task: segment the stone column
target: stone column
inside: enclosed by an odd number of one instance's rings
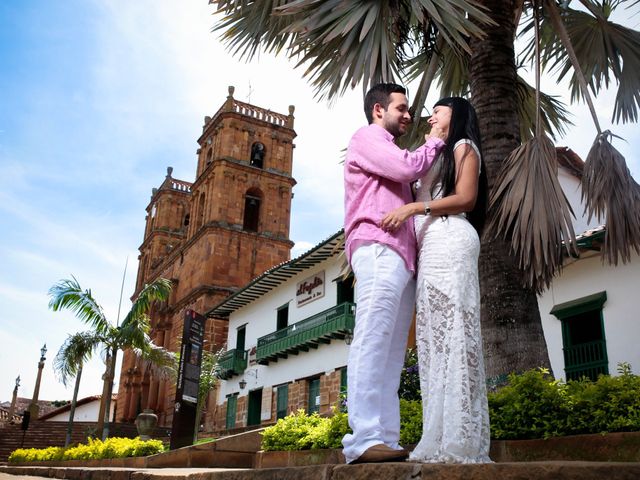
[[[19,375],[16,379],[11,403],[8,415],[8,422],[11,423],[13,422],[13,418],[15,413],[15,408],[17,400],[18,387],[20,386],[20,377]]]
[[[37,419],[39,414],[39,407],[38,403],[39,391],[41,382],[42,372],[46,358],[45,355],[47,350],[45,344],[41,350],[41,355],[40,360],[38,364],[38,372],[32,400],[29,406],[30,418],[32,421]]]

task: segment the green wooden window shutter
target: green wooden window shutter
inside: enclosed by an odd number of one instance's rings
[[[235,427],[235,423],[237,406],[237,394],[227,397],[226,423],[226,428],[231,429]]]
[[[277,394],[276,417],[278,419],[283,418],[287,415],[288,407],[288,385],[282,385],[277,388]]]

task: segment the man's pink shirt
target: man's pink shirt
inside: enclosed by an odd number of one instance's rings
[[[346,254],[350,263],[352,254],[358,246],[368,243],[380,243],[393,248],[404,260],[409,270],[415,273],[416,253],[416,242],[412,216],[406,221],[395,232],[385,232],[379,226],[382,219],[388,212],[413,201],[410,183],[424,176],[444,146],[444,141],[430,137],[425,144],[412,152],[400,148],[395,144],[393,135],[379,125],[371,124],[359,129],[352,137],[347,150],[344,172],[345,194],[345,220]]]

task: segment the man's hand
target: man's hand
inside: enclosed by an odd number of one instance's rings
[[[425,135],[425,140],[428,140],[430,138],[437,138],[446,141],[446,140],[448,133],[443,130],[437,126],[432,126],[431,130],[427,133]]]

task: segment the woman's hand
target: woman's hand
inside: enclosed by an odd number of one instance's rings
[[[388,232],[392,232],[398,229],[406,219],[413,215],[414,208],[414,204],[407,204],[386,214],[380,222],[380,226],[383,230]]]

